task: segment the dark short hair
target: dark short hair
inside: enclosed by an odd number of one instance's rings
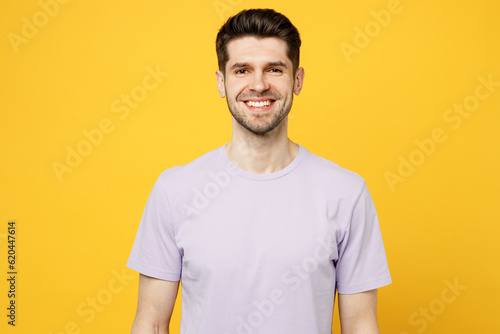
[[[228,19],[218,32],[216,40],[216,49],[219,69],[225,74],[225,66],[229,59],[227,48],[228,43],[233,40],[244,37],[254,37],[258,39],[272,37],[278,38],[286,42],[287,46],[287,57],[291,60],[293,67],[293,73],[295,73],[299,66],[299,55],[301,42],[299,32],[286,16],[271,9],[250,9],[242,11]]]

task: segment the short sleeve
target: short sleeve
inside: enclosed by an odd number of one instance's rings
[[[354,206],[350,220],[338,245],[338,252],[339,256],[335,264],[336,268],[336,280],[338,293],[345,294],[351,294],[375,289],[392,283],[377,214],[375,208],[372,198],[367,188],[365,182]]]
[[[168,201],[165,190],[164,172],[158,179],[154,185],[147,202],[141,219],[137,234],[126,266],[147,276],[172,281],[177,281],[180,279],[182,262],[181,255],[176,245],[175,238],[175,231]]]

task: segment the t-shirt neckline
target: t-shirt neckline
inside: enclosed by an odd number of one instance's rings
[[[229,158],[226,153],[225,146],[229,143],[226,143],[220,147],[219,146],[219,151],[224,161],[225,166],[231,174],[247,179],[257,181],[264,181],[276,179],[281,177],[289,173],[295,169],[300,163],[302,159],[305,154],[306,148],[297,143],[299,150],[294,159],[284,168],[276,172],[260,174],[256,173],[252,173],[244,170],[235,165]]]

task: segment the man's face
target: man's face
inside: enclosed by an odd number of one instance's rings
[[[285,42],[277,38],[271,38],[257,39],[253,37],[243,37],[230,42],[227,47],[229,58],[225,69],[227,74],[217,71],[216,73],[220,96],[226,97],[229,109],[233,117],[242,127],[256,134],[264,134],[276,128],[288,114],[291,108],[294,94],[298,95],[302,87],[304,73],[303,68],[298,69],[294,76],[291,60],[287,56],[287,46]]]

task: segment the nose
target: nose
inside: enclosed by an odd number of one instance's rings
[[[264,74],[261,72],[254,72],[254,73],[250,79],[249,88],[249,89],[254,91],[259,92],[259,93],[269,89],[269,83],[266,79]]]

